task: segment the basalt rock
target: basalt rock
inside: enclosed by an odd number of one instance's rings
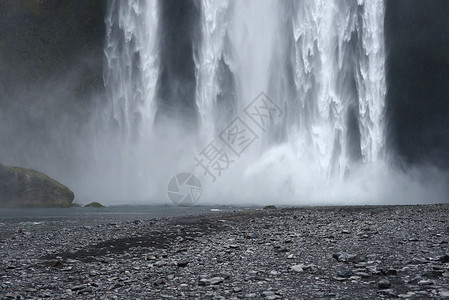
[[[74,198],[74,193],[67,187],[55,180],[40,172],[30,169],[26,169],[18,167],[6,167],[0,164],[0,207],[70,207]]]
[[[85,207],[96,208],[104,208],[105,206],[98,202],[92,202],[90,203],[85,205]]]

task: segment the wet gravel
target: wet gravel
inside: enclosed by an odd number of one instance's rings
[[[449,299],[449,205],[406,206],[290,208],[211,213],[193,216],[133,220],[116,218],[97,220],[41,220],[37,222],[0,222],[0,299],[269,299],[381,299],[398,298],[421,299]]]

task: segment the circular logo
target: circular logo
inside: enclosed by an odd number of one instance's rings
[[[200,199],[202,192],[202,188],[200,180],[194,175],[190,173],[180,173],[172,178],[169,182],[167,187],[169,199],[175,204],[181,206],[189,206],[193,205]]]

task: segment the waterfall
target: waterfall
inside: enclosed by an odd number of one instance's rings
[[[105,20],[106,32],[104,75],[104,83],[108,102],[106,106],[100,113],[102,124],[108,132],[107,140],[99,144],[106,144],[106,149],[98,150],[103,164],[110,165],[106,168],[115,177],[112,182],[106,182],[106,189],[112,190],[116,189],[122,200],[129,196],[131,182],[136,180],[132,175],[142,173],[135,168],[144,167],[138,158],[143,144],[147,143],[152,131],[156,107],[155,102],[156,84],[159,72],[158,37],[157,31],[158,27],[157,0],[141,1],[137,0],[125,1],[112,0],[109,5]],[[113,183],[114,187],[109,186]]]
[[[165,67],[167,60],[174,59],[179,66],[179,51],[167,51],[157,46],[170,38],[161,33],[161,1],[134,1],[111,1],[106,19],[107,37],[105,51],[105,87],[107,92],[108,106],[103,112],[103,120],[113,124],[120,142],[122,167],[127,168],[133,155],[132,149],[147,148],[157,118],[158,110],[174,118],[170,111],[178,111],[188,103],[196,103],[199,142],[191,152],[199,151],[210,141],[220,142],[219,134],[236,116],[245,122],[251,122],[244,110],[260,93],[265,93],[283,113],[267,129],[258,133],[258,139],[240,159],[232,175],[238,179],[248,178],[252,185],[265,185],[259,174],[279,177],[277,184],[286,184],[294,193],[314,182],[314,189],[320,190],[326,182],[344,179],[354,166],[374,164],[382,159],[385,148],[385,82],[384,5],[382,0],[365,1],[313,0],[308,1],[254,0],[243,1],[219,0],[188,1],[186,12],[199,14],[199,30],[186,36],[191,42],[183,45],[194,64],[194,72],[183,64],[183,75],[176,76],[176,67]],[[192,18],[184,18],[183,30],[196,31],[198,27],[188,24]],[[221,192],[228,191],[219,186],[213,188]],[[189,93],[193,81],[195,93]],[[223,186],[234,184],[225,180]],[[134,167],[139,168],[139,163],[135,162]]]
[[[351,160],[361,159],[364,163],[378,160],[385,145],[384,128],[384,114],[386,87],[385,80],[385,57],[383,27],[384,17],[384,1],[339,1],[294,1],[289,9],[292,13],[291,23],[294,41],[291,54],[287,53],[290,59],[289,63],[295,66],[293,77],[297,103],[293,104],[296,115],[290,116],[289,123],[294,125],[289,136],[301,148],[312,146],[312,149],[301,149],[300,151],[312,152],[323,171],[329,174],[344,174]]]
[[[362,51],[359,62],[360,66],[360,71],[357,75],[357,83],[359,94],[359,106],[361,130],[361,149],[364,161],[374,161],[383,155],[385,148],[385,105],[386,87],[385,70],[386,56],[385,51],[384,28],[385,9],[383,1],[374,1],[370,2],[365,0],[365,8],[363,12],[361,26],[363,30],[363,34]]]
[[[157,32],[158,28],[157,1],[143,1],[133,0],[124,2],[114,0],[109,5],[106,21],[106,38],[105,55],[106,59],[104,77],[105,87],[110,105],[108,113],[115,124],[120,130],[121,138],[128,143],[134,135],[146,134],[145,130],[150,128],[153,121],[155,108],[153,104],[155,95],[158,73]]]

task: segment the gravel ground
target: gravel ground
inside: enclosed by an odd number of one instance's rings
[[[379,206],[294,208],[234,211],[191,216],[134,220],[115,218],[96,220],[43,220],[39,222],[0,222],[0,299],[238,299],[376,299],[399,298],[424,299],[449,299],[449,204],[421,206]]]

